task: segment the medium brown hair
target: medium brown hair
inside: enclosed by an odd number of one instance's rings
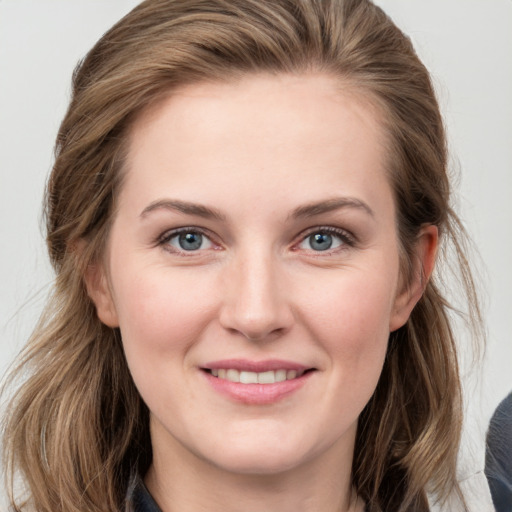
[[[9,474],[12,508],[17,511],[32,509],[42,512],[88,512],[122,510],[128,477],[134,469],[143,474],[151,460],[148,412],[135,387],[126,364],[119,331],[101,324],[84,285],[84,271],[102,256],[119,193],[129,128],[138,114],[181,85],[208,80],[227,80],[253,73],[302,73],[314,70],[339,78],[380,108],[388,136],[389,176],[395,196],[403,276],[409,279],[415,241],[421,227],[429,223],[438,226],[443,244],[453,246],[473,320],[480,319],[473,283],[464,252],[464,232],[451,207],[444,128],[429,75],[407,38],[381,10],[368,0],[148,0],[139,5],[101,38],[74,73],[72,100],[57,137],[54,167],[48,183],[46,205],[48,251],[56,273],[55,290],[13,376],[27,375],[11,403],[4,426],[4,461]],[[375,393],[360,416],[352,471],[354,489],[366,501],[368,512],[428,510],[426,490],[432,490],[441,500],[457,487],[455,472],[461,425],[461,391],[449,306],[433,277],[405,326],[391,334],[384,368]],[[26,485],[27,502],[13,498],[13,480],[18,472]]]

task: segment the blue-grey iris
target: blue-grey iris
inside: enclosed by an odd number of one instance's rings
[[[198,233],[189,232],[187,233],[183,233],[179,235],[178,241],[181,248],[186,251],[191,251],[199,249],[201,247],[203,240],[202,234]]]
[[[325,233],[316,233],[309,236],[310,245],[313,250],[319,251],[323,251],[327,250],[332,247],[333,242],[333,238],[331,234]]]

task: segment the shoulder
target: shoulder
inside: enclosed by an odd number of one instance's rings
[[[485,472],[488,479],[494,503],[498,512],[512,510],[512,392],[501,402],[494,413],[489,425],[487,436],[487,443],[485,461]]]

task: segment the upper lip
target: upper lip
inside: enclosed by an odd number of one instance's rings
[[[203,369],[211,370],[220,369],[235,369],[241,371],[247,371],[259,373],[267,371],[288,370],[305,371],[313,368],[295,362],[275,359],[258,361],[254,361],[242,359],[228,359],[224,360],[209,362],[202,366]]]

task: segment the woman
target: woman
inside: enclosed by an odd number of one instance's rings
[[[439,247],[454,246],[474,322],[478,323],[478,309],[464,251],[464,236],[457,218],[450,208],[444,130],[429,76],[408,40],[379,9],[367,1],[176,1],[150,0],[137,7],[98,42],[75,73],[72,101],[57,138],[57,157],[47,190],[48,250],[57,275],[53,300],[27,348],[20,370],[32,372],[11,404],[4,432],[7,468],[21,472],[32,508],[39,511],[186,510],[265,510],[382,511],[428,510],[427,488],[441,501],[451,494],[462,496],[454,476],[461,426],[460,384],[447,304],[431,275]]]

